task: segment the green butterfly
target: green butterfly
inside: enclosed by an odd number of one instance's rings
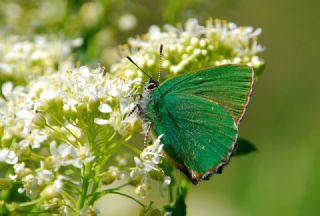
[[[247,107],[252,90],[254,78],[254,73],[251,67],[239,65],[226,65],[208,68],[175,77],[166,81],[160,85],[154,80],[140,68],[128,56],[128,59],[150,78],[144,88],[144,94],[140,96],[138,104],[134,107],[139,109],[139,113],[145,123],[149,125],[147,132],[152,128],[156,136],[163,134],[161,142],[165,151],[175,163],[178,168],[183,171],[195,185],[201,180],[208,180],[211,175],[217,173],[221,173],[225,165],[227,165],[231,157],[235,150],[238,133],[238,125]],[[160,50],[160,58],[161,60],[162,44]]]

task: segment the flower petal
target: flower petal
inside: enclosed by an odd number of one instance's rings
[[[107,104],[100,104],[98,109],[99,109],[100,112],[105,113],[111,113],[112,112],[112,108]]]
[[[109,124],[109,120],[106,119],[96,118],[95,117],[94,122],[98,125],[105,125]]]

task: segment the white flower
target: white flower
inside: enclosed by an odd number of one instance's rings
[[[13,151],[7,148],[2,148],[4,149],[0,149],[0,162],[4,162],[8,164],[16,164],[18,162],[18,158],[17,154]]]
[[[106,104],[100,104],[98,108],[100,112],[105,113],[111,113],[112,111],[112,109],[110,105]]]
[[[20,86],[14,87],[12,82],[6,82],[1,85],[3,86],[0,86],[2,88],[1,90],[3,95],[7,100],[11,100],[18,99],[21,97],[25,96],[24,90],[23,87]]]
[[[25,168],[25,164],[23,161],[22,163],[18,163],[14,165],[14,170],[17,175],[20,175],[24,172]]]
[[[75,147],[67,144],[62,143],[57,148],[56,143],[57,142],[51,142],[50,145],[50,151],[53,158],[54,163],[57,168],[60,166],[67,166],[71,165],[77,168],[81,168],[82,167],[84,163],[92,161],[95,157],[96,156],[90,155],[90,153],[88,147],[85,147],[81,146],[78,148]]]
[[[44,188],[40,194],[40,196],[44,198],[45,199],[51,199],[58,196],[63,187],[63,183],[61,179],[57,179],[52,183],[54,184],[49,185]]]
[[[134,157],[134,161],[135,161],[137,167],[141,168],[141,170],[143,173],[147,173],[153,170],[157,170],[157,166],[161,161],[162,154],[161,156],[163,144],[160,143],[161,137],[164,135],[160,135],[157,139],[153,144],[146,147],[141,153],[139,159],[138,157]]]
[[[118,25],[120,29],[124,31],[128,31],[134,28],[137,24],[137,20],[135,16],[131,14],[127,13],[127,14],[122,15],[118,21]]]
[[[7,82],[3,84],[2,85],[2,92],[3,96],[7,97],[5,98],[10,98],[10,95],[13,89],[13,85],[12,82]]]
[[[79,102],[75,99],[70,99],[70,100],[66,102],[63,106],[63,109],[66,111],[70,111],[68,110],[75,112],[76,110],[76,106]]]
[[[39,185],[43,185],[47,183],[52,181],[54,177],[54,173],[53,175],[52,171],[44,169],[41,169],[36,172],[36,174],[37,184]]]
[[[24,139],[19,142],[20,149],[22,150],[30,146],[30,147],[35,149],[36,148],[40,148],[41,143],[45,141],[46,140],[48,136],[45,132],[34,129],[35,130],[28,131]]]
[[[34,199],[38,196],[39,192],[39,186],[37,182],[37,180],[34,175],[30,174],[22,178],[23,186],[25,190],[27,195],[32,199]]]
[[[59,94],[57,91],[51,90],[45,90],[41,93],[40,98],[40,99],[47,100],[47,101],[54,100],[57,96],[58,98],[58,94]]]
[[[162,155],[161,154],[163,146],[164,145],[160,143],[161,137],[164,135],[160,135],[157,139],[153,144],[146,147],[140,155],[140,159],[142,162],[144,168],[143,168],[146,172],[150,172],[151,170],[156,169],[156,166],[160,163]],[[140,163],[137,158],[136,160],[138,165]]]
[[[109,124],[110,121],[107,119],[98,118],[94,118],[94,123],[98,125],[105,125]]]

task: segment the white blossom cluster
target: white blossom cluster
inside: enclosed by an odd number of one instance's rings
[[[81,169],[84,165],[93,161],[103,161],[105,157],[110,157],[106,154],[133,134],[132,130],[136,127],[136,118],[125,118],[126,111],[130,109],[123,102],[120,110],[120,98],[125,99],[129,91],[130,81],[127,82],[119,77],[107,74],[100,68],[91,71],[88,67],[81,67],[41,76],[37,79],[31,81],[25,86],[14,87],[11,82],[3,84],[2,91],[4,98],[1,107],[1,140],[0,161],[14,166],[14,175],[10,175],[12,180],[20,179],[24,186],[20,191],[25,192],[33,199],[47,193],[47,187],[57,190],[62,188],[62,181],[71,180],[67,177],[61,178],[60,172],[62,167]],[[36,169],[27,167],[24,159],[29,156],[37,158],[40,167]],[[116,134],[123,136],[117,141],[111,138]],[[73,179],[72,183],[80,184],[79,179]],[[42,155],[39,151],[49,151]]]
[[[127,160],[132,160],[133,167],[129,165],[120,171],[114,172],[119,169],[113,163],[114,152],[128,140],[140,128],[138,119],[135,115],[127,116],[133,106],[133,99],[127,96],[136,90],[130,88],[137,81],[106,72],[103,68],[91,69],[83,65],[82,67],[70,67],[33,76],[25,85],[19,85],[11,81],[4,82],[1,87],[0,110],[0,163],[12,168],[12,172],[8,167],[7,172],[2,172],[0,177],[6,177],[13,182],[22,182],[21,187],[17,190],[21,194],[25,194],[32,200],[41,202],[43,209],[49,211],[53,208],[63,215],[77,208],[77,202],[69,197],[77,197],[76,188],[81,187],[83,182],[84,173],[94,173],[100,171],[97,175],[103,175],[103,169],[112,170],[115,177],[112,181],[102,181],[100,185],[110,184],[115,180],[132,182],[130,174],[133,169],[138,170],[142,166],[157,166],[160,162],[161,149],[149,153],[148,159],[142,158],[136,168],[133,152]],[[136,182],[136,191],[147,182],[146,176],[142,180]],[[143,169],[142,175],[146,175],[153,169]],[[148,161],[154,161],[153,157],[158,159],[152,164]],[[46,69],[48,65],[44,64],[42,69]],[[69,191],[71,184],[72,188],[73,194]],[[163,175],[160,168],[156,170]],[[159,140],[155,143],[159,146]],[[136,193],[142,196],[140,192]],[[31,68],[23,68],[27,70]]]
[[[162,32],[159,26],[151,26],[147,34],[134,38],[130,38],[127,45],[123,46],[121,50],[123,57],[128,55],[142,68],[156,77],[159,66],[159,50],[160,44],[164,45],[162,68],[169,74],[165,73],[163,77],[167,78],[172,75],[185,73],[206,67],[228,64],[245,64],[253,67],[258,75],[264,64],[264,60],[258,56],[265,49],[256,41],[261,32],[260,28],[255,29],[252,27],[238,27],[236,24],[222,20],[208,20],[205,26],[200,25],[196,19],[188,19],[183,29],[169,25],[165,25]],[[135,67],[124,58],[119,63],[112,66],[111,72],[117,73],[122,72],[125,76],[132,77],[136,77]],[[140,73],[139,76],[144,76]]]
[[[55,72],[58,70],[64,70],[74,65],[73,60],[71,56],[72,48],[80,46],[83,40],[79,39],[76,39],[72,41],[64,41],[55,37],[38,36],[34,37],[31,41],[26,38],[22,38],[18,36],[11,36],[7,37],[0,37],[0,82],[11,81],[17,84],[24,84],[33,79],[41,75]]]
[[[163,144],[162,146],[161,141],[161,137],[164,135],[160,135],[157,139],[153,144],[146,147],[140,155],[140,157],[134,157],[134,159],[136,166],[130,173],[130,178],[134,181],[138,179],[139,180],[139,184],[136,189],[136,193],[144,198],[148,193],[150,189],[149,181],[152,177],[150,176],[156,172],[157,177],[153,176],[155,178],[160,179],[163,183],[162,187],[166,188],[171,182],[171,177],[164,175],[163,171],[157,166],[162,162],[161,156]]]

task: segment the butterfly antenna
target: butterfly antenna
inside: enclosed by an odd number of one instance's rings
[[[160,78],[162,69],[162,56],[163,46],[161,43],[160,48],[160,57],[159,55],[160,60],[159,65],[160,65],[159,68],[158,81],[157,79],[158,84],[160,82]]]
[[[170,116],[176,125],[177,127],[178,125],[176,121],[168,108],[165,102],[162,94],[159,87],[158,86],[157,84],[156,87],[158,89],[160,96],[161,100],[163,101],[164,105]],[[128,56],[127,55],[127,59],[132,63],[142,72],[149,78],[152,80],[154,80],[143,70]],[[160,79],[161,66],[161,62],[163,46],[161,43],[160,50],[160,69],[158,77],[158,84]]]
[[[132,63],[142,72],[149,78],[152,80],[153,80],[149,75],[136,64],[128,55],[127,58],[131,63]]]
[[[178,128],[178,125],[172,114],[167,106],[165,102],[162,94],[159,87],[157,86],[156,86],[159,92],[161,100],[163,101],[165,107],[168,112],[169,115],[176,125]],[[160,54],[159,59],[160,57],[159,67],[159,71],[158,78],[157,82],[159,83],[160,82],[160,78],[162,70],[162,58],[163,48],[163,44],[161,44],[160,47]]]

